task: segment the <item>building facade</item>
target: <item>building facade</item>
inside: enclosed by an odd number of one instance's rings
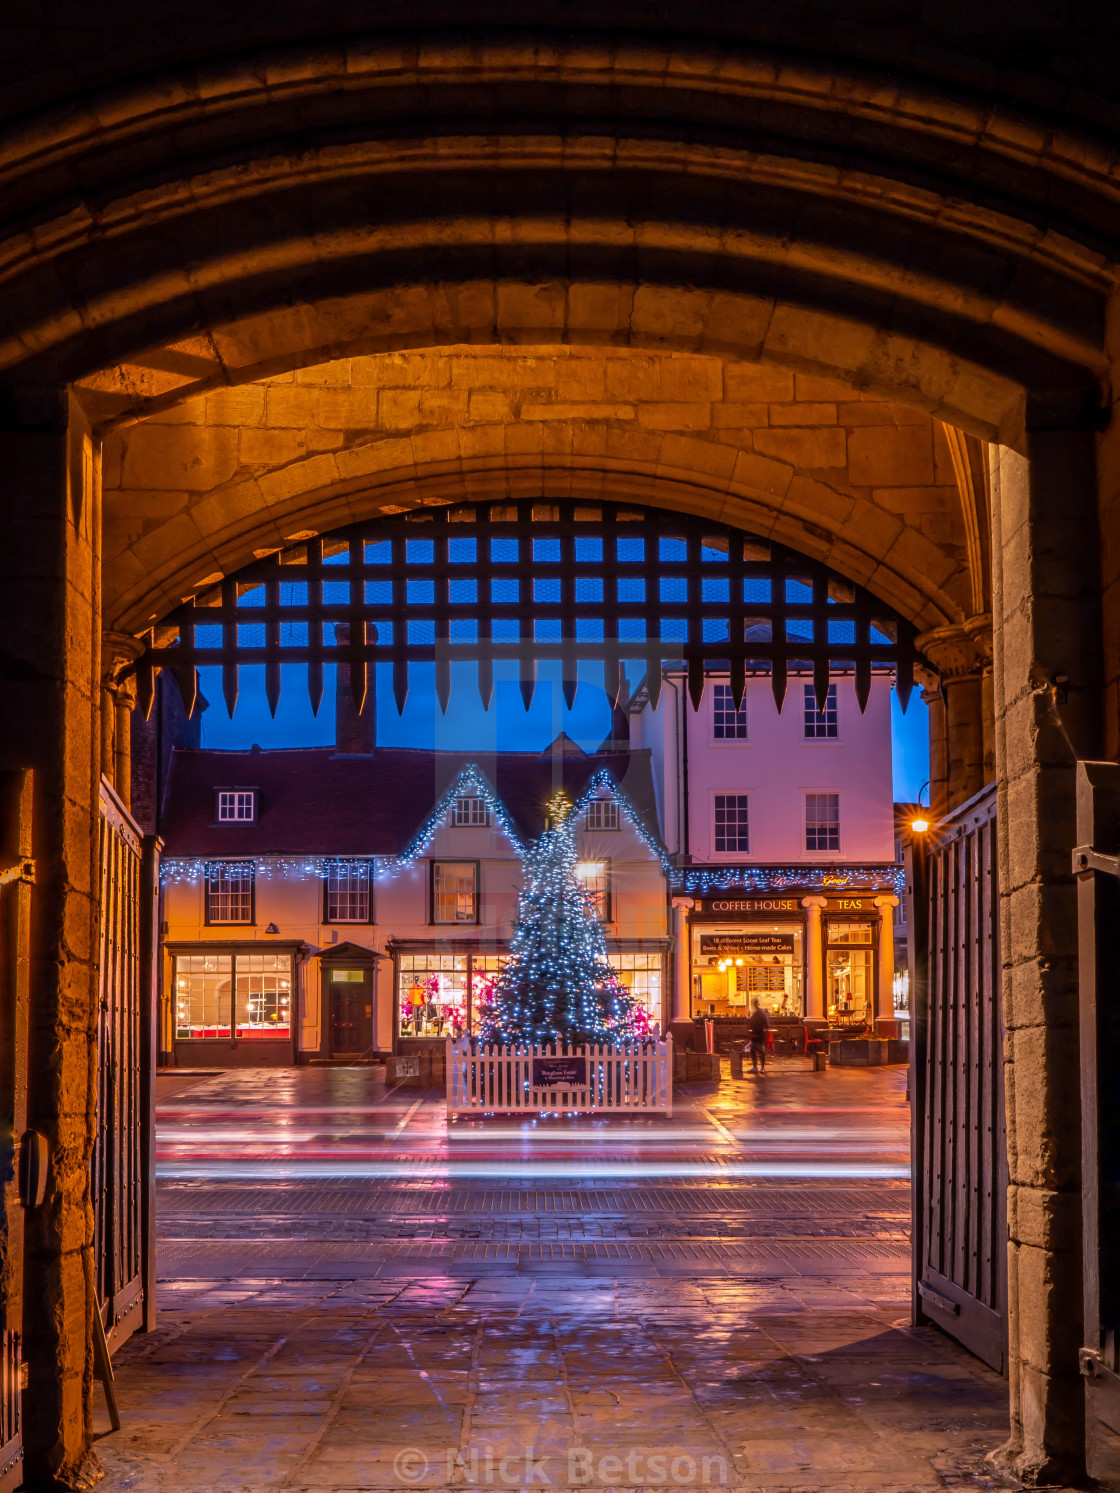
[[[179,1066],[267,1065],[367,1059],[431,1047],[478,1026],[481,1011],[507,954],[522,884],[522,850],[543,830],[546,801],[560,788],[576,803],[581,873],[600,910],[613,964],[656,1024],[667,1021],[667,861],[652,815],[652,786],[646,753],[585,753],[563,738],[544,754],[502,753],[483,766],[452,754],[380,748],[360,755],[324,749],[239,752],[182,750],[174,755],[165,832],[162,1050]]]
[[[707,1018],[726,1031],[745,1019],[755,998],[775,1017],[852,1029],[896,1021],[894,924],[900,879],[896,861],[891,749],[891,678],[875,674],[862,711],[851,675],[834,675],[820,700],[811,675],[791,672],[780,711],[768,673],[749,677],[737,702],[728,676],[709,676],[699,710],[692,710],[684,675],[667,675],[655,709],[641,690],[631,705],[632,742],[650,754],[659,818],[673,863],[669,878],[674,932],[674,1023]]]
[[[339,739],[344,748],[235,752],[181,748],[172,755],[164,832],[162,1049],[166,1060],[185,1066],[331,1062],[414,1052],[476,1028],[506,955],[517,912],[524,847],[543,830],[546,802],[559,787],[578,805],[580,871],[600,910],[613,963],[652,1021],[689,1042],[704,1018],[732,1037],[756,998],[778,1019],[857,1030],[896,1022],[894,933],[899,885],[891,779],[890,678],[876,674],[862,712],[850,677],[836,676],[819,702],[810,678],[792,675],[780,712],[768,676],[750,677],[738,704],[727,677],[712,676],[694,712],[682,676],[669,671],[655,709],[641,688],[630,703],[630,747],[587,754],[563,736],[543,753],[498,753],[481,763],[456,754],[379,747],[355,734],[339,705]]]

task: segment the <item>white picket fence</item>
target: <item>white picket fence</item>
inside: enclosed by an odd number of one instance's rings
[[[468,1038],[446,1040],[447,1115],[474,1113],[662,1113],[672,1116],[673,1059],[671,1034],[664,1041],[639,1044],[538,1047],[481,1047]]]

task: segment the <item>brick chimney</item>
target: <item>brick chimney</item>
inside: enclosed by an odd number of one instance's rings
[[[368,685],[364,710],[358,715],[350,688],[350,664],[340,662],[337,666],[335,702],[336,737],[335,754],[370,756],[374,754],[376,742],[376,703],[375,666],[371,663],[368,668]],[[347,623],[337,623],[335,627],[336,642],[340,647],[349,642],[350,629]]]

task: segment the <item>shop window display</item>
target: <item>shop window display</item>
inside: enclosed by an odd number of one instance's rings
[[[610,953],[610,963],[631,996],[643,1006],[650,1024],[661,1024],[663,1007],[662,976],[662,959],[659,953],[621,953]]]
[[[800,924],[761,926],[748,924],[740,926],[697,925],[693,929],[693,1015],[745,1018],[755,998],[771,1016],[799,1017],[803,1015],[803,929]]]
[[[403,1037],[456,1038],[477,1028],[481,1012],[490,996],[495,978],[507,956],[495,954],[420,954],[401,954],[399,961],[398,990],[400,1033]]]
[[[235,1037],[242,1040],[290,1037],[292,968],[289,954],[270,953],[204,953],[175,956],[175,1035],[177,1040]]]
[[[871,924],[831,922],[828,927],[825,976],[828,1020],[832,1024],[846,1026],[862,1025],[871,1018],[874,998],[874,933]]]

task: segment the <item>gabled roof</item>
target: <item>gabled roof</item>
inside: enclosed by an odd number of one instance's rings
[[[561,788],[574,802],[582,797],[597,774],[605,769],[622,790],[651,836],[658,837],[655,801],[648,751],[570,755],[566,753],[455,753],[381,747],[370,757],[338,756],[332,747],[247,751],[177,750],[173,756],[166,811],[161,829],[168,857],[302,855],[398,856],[410,845],[461,772],[473,764],[486,777],[523,840],[536,839],[543,831],[547,800]],[[216,790],[233,786],[258,789],[258,816],[253,825],[216,825]]]

